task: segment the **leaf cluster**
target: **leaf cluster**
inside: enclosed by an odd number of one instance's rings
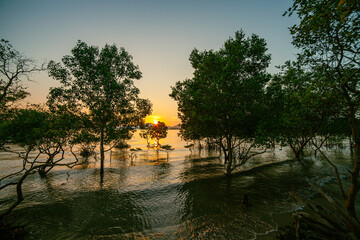
[[[242,31],[235,32],[235,38],[229,38],[218,51],[210,50],[201,52],[196,49],[193,50],[190,56],[190,61],[194,69],[193,79],[187,79],[182,82],[177,82],[170,95],[178,103],[179,117],[182,121],[181,136],[187,140],[207,138],[221,138],[229,135],[249,138],[254,138],[258,130],[260,118],[265,118],[262,109],[264,98],[264,87],[270,79],[269,75],[265,72],[270,60],[270,55],[266,53],[267,49],[265,40],[256,35],[246,38]]]
[[[267,87],[268,111],[272,113],[271,115],[272,121],[267,121],[273,125],[273,134],[277,140],[284,144],[290,144],[298,139],[309,139],[315,136],[323,125],[330,121],[341,117],[341,108],[337,103],[339,99],[331,90],[329,86],[323,83],[323,77],[321,73],[307,70],[303,67],[301,62],[292,62],[288,61],[280,68],[281,72],[275,76]]]
[[[20,109],[15,112],[4,121],[1,123],[0,130],[0,137],[2,142],[8,144],[16,144],[31,149],[49,149],[57,145],[66,145],[71,139],[73,135],[77,130],[76,122],[78,121],[75,116],[62,113],[51,113],[42,109],[36,108],[32,108],[24,109]]]
[[[151,139],[158,139],[158,140],[162,138],[166,138],[168,132],[168,128],[164,122],[158,121],[157,124],[153,124],[149,129],[149,131],[148,133]]]
[[[332,0],[318,1],[295,0],[292,7],[284,15],[289,15],[296,13],[301,22],[289,28],[293,37],[293,44],[302,51],[299,57],[303,63],[322,71],[326,78],[322,80],[339,93],[346,96],[348,101],[358,104],[360,100],[359,98],[360,56],[360,3],[356,0],[344,0],[336,1]]]
[[[99,133],[104,132],[104,143],[109,143],[118,139],[130,139],[135,126],[141,124],[145,116],[151,112],[152,107],[149,100],[139,98],[139,89],[135,87],[134,80],[140,79],[142,75],[138,67],[132,61],[132,56],[123,48],[117,48],[116,45],[106,45],[100,50],[95,46],[89,46],[84,42],[78,41],[77,45],[72,49],[71,54],[63,57],[62,64],[50,61],[48,65],[49,75],[55,79],[60,81],[61,86],[56,88],[52,88],[49,95],[47,104],[52,111],[59,109],[65,109],[68,111],[81,116],[83,120],[84,130],[79,136],[77,140],[91,141],[98,142],[100,138]]]

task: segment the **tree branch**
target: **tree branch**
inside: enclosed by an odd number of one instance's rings
[[[341,194],[343,199],[346,200],[346,195],[342,185],[338,170],[337,166],[331,162],[329,158],[325,155],[323,151],[321,151],[320,146],[319,148],[313,140],[312,143],[315,147],[325,159],[328,163],[329,164],[333,167],[335,174],[335,175],[337,179],[338,185],[340,189]]]
[[[350,226],[351,228],[354,232],[357,237],[360,237],[360,223],[347,212],[344,211],[342,207],[341,207],[329,196],[320,188],[317,186],[313,184],[309,183],[310,185],[311,186],[319,192],[331,205],[345,220]]]

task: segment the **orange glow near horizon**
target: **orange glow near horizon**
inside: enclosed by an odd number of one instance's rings
[[[168,125],[167,121],[165,121],[165,120],[162,116],[158,115],[148,115],[145,119],[145,123],[150,123],[157,124],[159,121],[164,122],[165,122],[166,125]]]
[[[149,115],[144,119],[145,121],[145,123],[155,123],[155,119],[158,123],[159,121],[164,122],[168,126],[174,126],[180,123],[180,120],[176,117],[169,115],[171,116],[165,115],[156,114],[154,115]]]

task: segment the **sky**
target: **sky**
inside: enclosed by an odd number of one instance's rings
[[[271,64],[267,70],[271,73],[279,72],[276,66],[282,65],[286,60],[294,60],[296,52],[291,43],[291,36],[287,28],[296,23],[296,17],[289,18],[281,16],[292,4],[292,0],[176,0],[50,0],[0,0],[0,37],[9,41],[15,49],[40,63],[52,60],[59,62],[64,55],[68,55],[79,39],[90,45],[95,45],[101,48],[107,43],[123,47],[133,56],[133,62],[138,65],[144,77],[134,83],[140,90],[140,97],[150,99],[153,105],[153,116],[147,120],[165,121],[167,125],[172,126],[180,122],[177,117],[177,104],[169,96],[172,87],[175,83],[192,77],[193,70],[188,59],[191,52],[195,47],[200,51],[220,48],[229,37],[234,37],[236,31],[241,29],[249,36],[254,33],[265,39],[272,58]],[[25,101],[32,103],[44,103],[50,88],[59,86],[58,82],[49,77],[46,72],[32,74],[33,82],[24,82],[31,94]]]

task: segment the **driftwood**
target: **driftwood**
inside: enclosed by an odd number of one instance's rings
[[[310,184],[329,204],[329,206],[323,206],[304,198],[293,192],[289,193],[291,197],[298,202],[309,208],[312,214],[304,212],[298,212],[294,214],[294,216],[296,223],[295,229],[297,238],[300,239],[301,233],[304,229],[308,230],[317,235],[313,239],[360,239],[360,223],[347,212],[332,198],[316,185]]]
[[[359,240],[360,238],[360,222],[359,222],[352,216],[346,211],[333,199],[322,190],[322,189],[315,185],[311,184],[311,186],[319,192],[330,204],[336,212],[337,213],[338,213],[351,229],[352,232],[356,235]]]

